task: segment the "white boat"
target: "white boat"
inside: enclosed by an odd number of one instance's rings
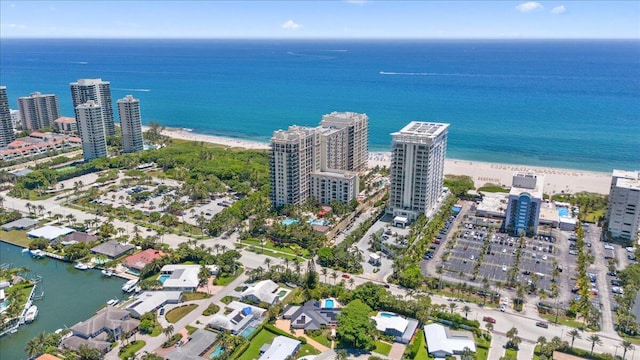
[[[38,310],[37,306],[33,305],[31,306],[30,306],[26,313],[24,317],[25,322],[29,323],[34,321],[38,314]]]
[[[30,254],[31,254],[33,258],[43,258],[45,256],[43,251],[39,249],[33,249],[35,250],[30,250]]]
[[[135,288],[138,282],[138,279],[134,279],[127,281],[122,287],[122,291],[127,292],[127,293],[132,292]]]
[[[117,299],[111,299],[107,301],[107,305],[112,306],[114,306],[118,304],[119,302],[119,300]]]
[[[28,248],[23,248],[21,252],[24,253],[30,252],[30,249]]]
[[[88,265],[81,262],[79,262],[74,265],[74,268],[80,270],[85,270],[89,269],[89,267]]]
[[[103,276],[110,277],[114,275],[116,273],[113,270],[109,269],[102,269],[101,272]]]

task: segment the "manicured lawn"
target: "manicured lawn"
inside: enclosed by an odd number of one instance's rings
[[[198,328],[188,325],[186,327],[187,330],[189,335],[193,334],[194,332],[198,330]]]
[[[318,355],[320,352],[312,346],[308,344],[303,344],[305,345],[301,345],[300,349],[297,354],[295,358],[299,358],[310,355]]]
[[[505,357],[509,355],[513,356],[512,357],[517,359],[518,355],[518,352],[516,350],[512,349],[506,349],[505,352]]]
[[[558,322],[560,325],[564,325],[576,328],[584,328],[585,326],[583,323],[574,319],[568,318],[564,316],[559,316],[558,318]],[[540,314],[540,317],[547,320],[552,323],[554,323],[556,318],[554,314]]]
[[[9,242],[23,247],[27,247],[32,240],[28,238],[25,231],[14,230],[7,232],[0,229],[0,238]]]
[[[211,297],[211,295],[210,294],[195,292],[190,293],[186,292],[182,294],[184,301],[188,301],[205,299]]]
[[[415,346],[419,348],[415,355],[414,360],[429,360],[430,358],[427,352],[427,349],[425,345],[424,332],[421,328],[416,333],[410,346]],[[408,352],[405,352],[405,355],[408,355]]]
[[[474,334],[474,340],[476,344],[476,355],[475,359],[478,360],[486,360],[488,356],[488,352],[490,345],[488,341],[483,338],[479,337]]]
[[[483,192],[494,192],[492,193],[499,192],[508,192],[511,190],[508,188],[504,188],[499,185],[493,184],[485,184],[485,185],[479,188],[478,191]]]
[[[306,335],[310,338],[316,341],[321,344],[330,348],[330,341],[327,337],[327,333],[329,332],[324,331],[321,335],[317,336]]]
[[[156,337],[161,334],[163,329],[161,325],[158,322],[154,327],[152,332],[153,333],[149,334],[151,337]]]
[[[132,358],[135,354],[138,351],[143,348],[146,344],[146,342],[142,340],[136,340],[131,342],[120,350],[119,355],[120,359],[125,359]]]
[[[392,345],[382,341],[376,340],[375,343],[376,346],[374,351],[385,356],[388,355],[392,347]]]
[[[175,323],[181,319],[196,308],[197,308],[198,305],[194,304],[188,304],[190,305],[186,305],[175,308],[166,313],[165,317],[167,321],[171,323]]]
[[[239,356],[238,360],[251,360],[258,359],[260,356],[259,351],[263,344],[270,344],[277,335],[267,330],[263,329],[251,340],[250,346]]]
[[[220,299],[221,302],[225,304],[229,304],[231,302],[235,300],[238,300],[238,298],[235,298],[227,295]]]
[[[243,268],[237,270],[235,275],[226,276],[218,277],[214,280],[214,284],[217,285],[221,286],[225,286],[231,282],[245,271],[244,270]]]
[[[284,254],[280,252],[275,252],[265,248],[263,252],[262,249],[258,247],[247,247],[247,250],[260,254],[268,255],[269,256],[279,258],[287,258],[290,260],[297,258],[304,260],[304,258],[289,254]]]
[[[264,244],[264,248],[265,250],[269,249],[290,254],[296,256],[300,256],[307,257],[310,255],[307,249],[298,248],[295,250],[289,245],[281,246],[277,246],[272,242],[267,240]],[[260,243],[260,240],[255,238],[250,238],[242,241],[242,243],[255,246],[258,253],[262,252],[263,247]]]

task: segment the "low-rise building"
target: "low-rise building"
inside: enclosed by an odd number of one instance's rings
[[[272,344],[266,344],[261,347],[260,352],[261,356],[260,356],[259,360],[274,360],[293,359],[295,355],[300,348],[301,342],[297,340],[288,337],[282,336],[278,336],[273,339]]]
[[[386,312],[380,312],[375,316],[370,317],[376,322],[376,329],[386,335],[393,336],[395,341],[406,344],[410,342],[419,324],[419,323],[416,319],[406,318],[394,313]]]
[[[257,327],[264,320],[263,316],[266,310],[255,306],[237,301],[233,301],[226,305],[222,312],[214,315],[213,316],[208,325],[212,329],[223,331],[228,331],[235,335],[243,334],[241,333],[248,329]]]
[[[139,321],[131,318],[129,312],[108,305],[107,307],[100,310],[92,317],[84,321],[78,323],[71,327],[72,336],[62,341],[62,346],[77,351],[81,345],[86,345],[106,353],[111,349],[113,342],[119,340],[122,336],[131,334],[136,331],[139,325]]]
[[[251,285],[241,293],[241,299],[248,302],[257,304],[262,302],[267,304],[272,305],[279,301],[278,290],[279,286],[271,280],[264,280]]]
[[[150,248],[131,255],[127,257],[122,261],[122,265],[135,272],[139,272],[145,266],[149,264],[153,261],[167,255],[167,254],[159,250]]]
[[[92,235],[84,232],[77,232],[77,231],[72,233],[65,236],[61,242],[62,245],[70,245],[78,243],[86,243],[86,244],[94,242],[98,240],[98,238],[96,235]]]
[[[203,329],[199,329],[189,336],[187,343],[171,352],[166,357],[167,360],[201,360],[204,356],[213,346],[219,334]]]
[[[181,291],[145,291],[136,297],[135,301],[126,308],[134,318],[139,318],[146,313],[154,311],[167,304],[174,304],[178,303],[182,300]]]
[[[111,240],[91,248],[91,252],[98,254],[104,255],[112,259],[117,258],[128,253],[132,252],[135,247],[129,244],[124,244],[114,240]]]
[[[2,225],[2,230],[5,231],[9,231],[17,229],[18,230],[26,230],[31,228],[38,224],[39,222],[38,220],[27,218],[22,218]]]
[[[184,291],[191,292],[195,291],[199,284],[198,274],[199,274],[201,267],[200,265],[193,265],[172,264],[162,266],[160,280],[162,282],[164,290]],[[211,275],[214,275],[218,273],[218,268],[214,265],[207,265]]]
[[[77,128],[76,119],[72,117],[60,117],[53,121],[54,122],[56,129],[61,132],[66,134],[77,133]]]
[[[465,348],[466,348],[475,353],[476,351],[475,343],[470,332],[463,332],[459,331],[455,333],[448,328],[438,324],[430,324],[424,326],[424,334],[429,354],[437,358],[443,358],[455,355],[462,354]]]
[[[31,231],[26,234],[32,238],[44,238],[51,241],[57,238],[71,233],[76,231],[70,228],[54,226],[50,225],[47,225]]]
[[[337,324],[336,317],[342,310],[334,305],[338,303],[333,299],[328,299],[331,300],[331,307],[323,307],[323,305],[328,303],[324,301],[316,301],[312,300],[308,301],[301,306],[291,306],[286,309],[284,313],[284,319],[290,319],[292,329],[302,329],[306,331],[318,330],[322,328],[332,326]]]
[[[80,145],[74,138],[63,134],[44,133],[38,132],[33,132],[27,137],[19,138],[9,143],[4,149],[0,151],[0,160],[8,161],[40,155],[52,151],[58,151],[67,149],[71,149]]]

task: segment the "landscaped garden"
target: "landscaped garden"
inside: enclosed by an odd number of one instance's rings
[[[189,305],[184,305],[173,309],[167,312],[165,316],[166,320],[171,323],[175,323],[177,322],[185,316],[199,306],[195,304],[187,304]]]

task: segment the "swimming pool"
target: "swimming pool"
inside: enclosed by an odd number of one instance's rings
[[[334,307],[334,300],[332,299],[325,299],[324,302],[324,307],[328,309],[333,309]]]
[[[309,224],[313,226],[324,226],[328,223],[327,222],[326,220],[314,220],[313,218],[309,218],[308,221]]]
[[[8,301],[10,300],[5,300],[4,302],[0,303],[0,312],[2,312],[9,307],[10,302]]]
[[[559,207],[557,208],[559,217],[569,217],[569,209],[565,207]]]
[[[217,345],[214,351],[209,355],[209,359],[214,359],[221,355],[224,352],[222,346],[218,345]]]
[[[239,335],[245,338],[249,338],[251,335],[257,328],[260,324],[260,322],[255,320],[249,324]]]
[[[399,316],[397,314],[385,312],[382,312],[378,315],[381,317],[390,318]]]
[[[162,275],[158,278],[158,282],[159,281],[164,284],[164,282],[171,276],[169,275]]]
[[[281,223],[282,225],[287,226],[295,223],[299,223],[299,220],[295,219],[284,219],[286,220],[282,220]]]

